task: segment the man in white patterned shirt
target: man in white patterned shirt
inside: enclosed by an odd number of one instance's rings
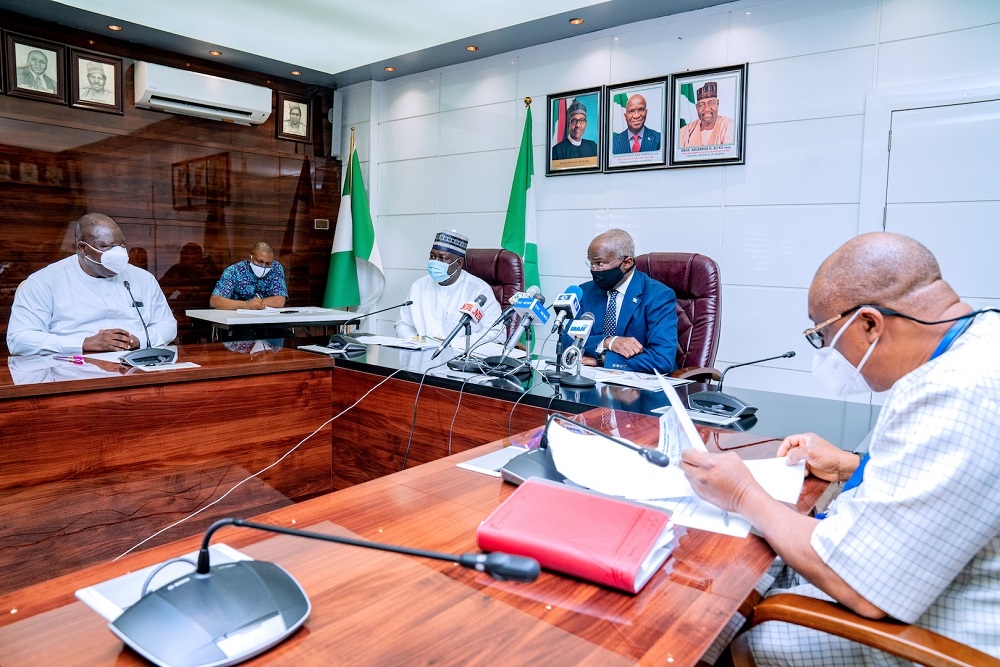
[[[747,516],[787,566],[768,593],[791,592],[838,601],[866,618],[890,617],[922,626],[1000,657],[1000,435],[1000,317],[994,311],[977,315],[941,277],[937,262],[927,249],[909,237],[880,232],[856,237],[837,250],[819,269],[809,291],[809,315],[818,325],[805,333],[817,349],[814,372],[841,393],[891,390],[878,418],[867,457],[843,451],[813,434],[789,436],[778,450],[793,462],[805,459],[809,472],[829,481],[849,481],[823,520],[805,516],[771,498],[754,481],[736,455],[684,452],[682,466],[697,493],[720,507]],[[749,641],[757,665],[824,665],[903,664],[887,654],[817,631],[771,622],[750,630]]]

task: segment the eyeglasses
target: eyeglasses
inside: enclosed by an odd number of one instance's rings
[[[805,330],[803,333],[809,343],[816,349],[821,349],[824,345],[824,337],[821,330],[830,324],[862,308],[870,308],[875,310],[887,317],[899,317],[922,324],[929,325],[942,323],[942,321],[936,322],[928,322],[899,312],[885,307],[869,304],[860,304],[844,311],[838,315],[834,316],[815,326]]]
[[[646,107],[635,108],[626,110],[625,113],[627,115],[637,115],[646,113],[647,110]]]
[[[570,125],[585,124],[586,124],[587,120],[585,117],[581,118],[577,117],[578,118],[570,118],[568,122],[569,122]]]
[[[614,260],[607,262],[602,262],[592,263],[589,259],[585,261],[585,265],[589,270],[596,271],[602,271],[612,267],[616,262],[620,263],[625,259],[629,257],[627,256],[620,256]]]

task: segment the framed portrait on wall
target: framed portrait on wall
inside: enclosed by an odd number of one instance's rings
[[[122,59],[71,49],[69,62],[71,106],[98,111],[123,115],[122,88]]]
[[[666,165],[668,114],[668,76],[605,87],[605,101],[607,110],[605,171],[659,167]]]
[[[671,86],[673,94],[671,147],[670,166],[701,166],[717,164],[744,164],[745,158],[747,64],[672,75]]]
[[[311,115],[312,103],[308,98],[290,95],[279,91],[277,101],[277,113],[276,124],[277,138],[308,143],[312,141],[312,134],[311,127],[312,119]]]
[[[602,117],[602,87],[547,95],[546,176],[556,175],[600,172],[602,167],[601,157]]]
[[[66,92],[65,69],[66,47],[62,45],[15,33],[3,32],[6,91],[9,95],[62,104],[67,102]]]

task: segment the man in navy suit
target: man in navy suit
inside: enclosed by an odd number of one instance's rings
[[[645,126],[647,107],[645,98],[639,94],[634,94],[628,99],[624,114],[628,128],[620,133],[614,134],[612,150],[614,154],[623,154],[632,152],[659,151],[661,143],[661,134]]]
[[[624,230],[612,229],[595,237],[588,249],[588,262],[593,280],[582,285],[581,312],[591,312],[594,316],[594,325],[584,347],[583,364],[646,372],[654,370],[667,373],[675,369],[677,346],[677,322],[675,294],[671,289],[635,269],[635,250],[633,238]]]

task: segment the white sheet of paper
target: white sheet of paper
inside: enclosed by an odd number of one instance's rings
[[[596,381],[606,384],[614,384],[652,391],[658,391],[662,389],[660,378],[667,383],[675,386],[690,383],[690,380],[671,378],[666,378],[662,376],[629,371],[598,369],[592,376]]]
[[[361,342],[368,344],[407,349],[421,349],[437,347],[438,344],[426,341],[422,341],[417,339],[405,339],[396,337],[377,335],[358,337]]]
[[[201,367],[197,364],[192,362],[181,362],[179,363],[166,364],[155,366],[137,366],[138,369],[145,372],[149,372],[195,368]]]
[[[681,499],[642,501],[647,504],[665,509],[671,513],[671,521],[675,524],[742,538],[748,537],[752,525],[742,516],[733,512],[728,513],[728,522],[723,511],[711,504],[696,497],[690,497]]]

